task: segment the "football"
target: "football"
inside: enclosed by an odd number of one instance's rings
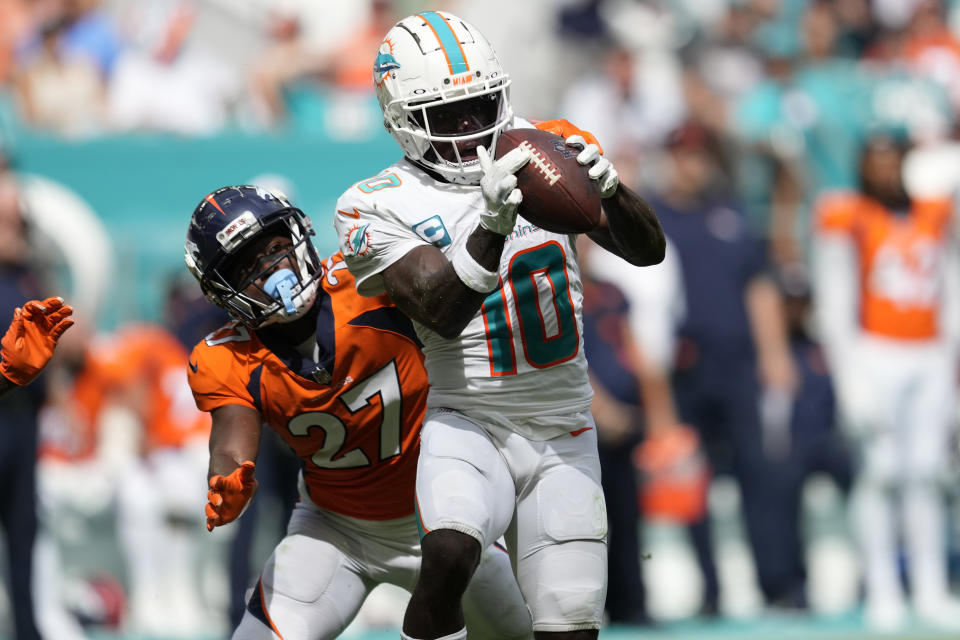
[[[576,158],[581,149],[566,145],[561,137],[549,132],[536,129],[525,128],[503,131],[498,138],[495,155],[498,159],[517,146],[525,146],[531,153],[531,160],[516,173],[519,188],[524,196],[518,210],[520,216],[546,230],[558,233],[585,233],[595,228],[601,219],[601,201],[599,187],[596,181],[589,178],[587,166],[579,164]]]

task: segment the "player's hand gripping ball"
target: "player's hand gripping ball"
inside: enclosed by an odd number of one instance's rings
[[[596,227],[601,219],[601,190],[597,180],[590,178],[590,164],[582,164],[577,160],[583,149],[567,144],[564,139],[551,132],[527,128],[509,130],[500,134],[496,147],[496,157],[501,157],[516,147],[524,148],[530,152],[530,160],[516,173],[517,187],[524,195],[518,210],[520,216],[546,230],[559,233],[585,233]]]
[[[588,174],[591,179],[598,182],[601,198],[608,198],[613,195],[619,184],[619,176],[611,161],[602,155],[602,151],[596,142],[587,139],[582,135],[576,134],[565,138],[565,144],[582,149],[576,158],[579,163],[588,167]]]

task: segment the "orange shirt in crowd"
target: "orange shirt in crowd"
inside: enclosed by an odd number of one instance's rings
[[[41,447],[41,455],[66,460],[80,461],[96,454],[99,421],[104,409],[113,404],[119,404],[134,411],[143,429],[142,454],[158,448],[181,447],[190,439],[209,436],[210,417],[195,407],[186,376],[188,354],[174,336],[160,326],[132,325],[112,334],[98,337],[88,346],[84,366],[73,381],[66,410],[69,414],[61,417],[55,433],[46,434]]]

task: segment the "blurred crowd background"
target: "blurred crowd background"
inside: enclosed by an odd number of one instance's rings
[[[816,624],[831,619],[851,638],[861,631],[950,633],[960,625],[960,510],[957,502],[955,333],[952,217],[960,170],[960,1],[940,0],[451,0],[444,4],[401,0],[0,0],[0,309],[9,317],[21,296],[63,295],[76,309],[77,326],[67,333],[41,385],[0,401],[0,515],[5,543],[5,596],[0,597],[0,636],[70,640],[106,633],[132,637],[223,637],[238,616],[244,592],[287,521],[297,464],[268,436],[257,469],[261,487],[254,508],[231,527],[204,531],[207,416],[196,412],[182,371],[192,345],[225,319],[203,301],[182,265],[183,240],[191,210],[205,194],[225,184],[258,183],[280,188],[313,218],[320,254],[335,252],[334,201],[344,189],[400,157],[384,130],[371,82],[371,64],[384,33],[404,15],[427,9],[449,10],[482,29],[510,74],[514,111],[532,119],[565,118],[596,135],[626,184],[652,199],[671,244],[665,264],[639,271],[584,246],[586,347],[592,370],[611,531],[610,622],[668,636],[678,621],[701,620],[703,630],[737,620],[744,635],[774,615]],[[892,451],[930,450],[911,462],[877,463],[848,395],[884,407],[883,385],[844,370],[843,308],[858,308],[859,283],[827,299],[833,283],[854,279],[857,264],[817,255],[824,234],[837,228],[826,200],[841,192],[874,196],[900,215],[918,200],[943,201],[948,217],[908,265],[890,265],[885,286],[936,311],[942,320],[928,342],[943,359],[921,370],[903,393],[918,395],[933,375],[944,391],[897,414]],[[405,595],[384,590],[364,609],[351,634],[398,627]],[[874,361],[874,372],[902,372],[927,357],[894,335],[897,354]]]

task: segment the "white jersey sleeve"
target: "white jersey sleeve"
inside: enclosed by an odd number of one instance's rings
[[[358,293],[365,296],[375,296],[384,293],[381,272],[417,247],[430,243],[424,236],[416,234],[415,227],[407,222],[407,212],[420,206],[419,202],[407,200],[410,196],[409,189],[397,190],[404,185],[401,177],[404,173],[398,163],[375,176],[352,186],[338,199],[335,224],[339,245],[348,265],[356,280]]]

